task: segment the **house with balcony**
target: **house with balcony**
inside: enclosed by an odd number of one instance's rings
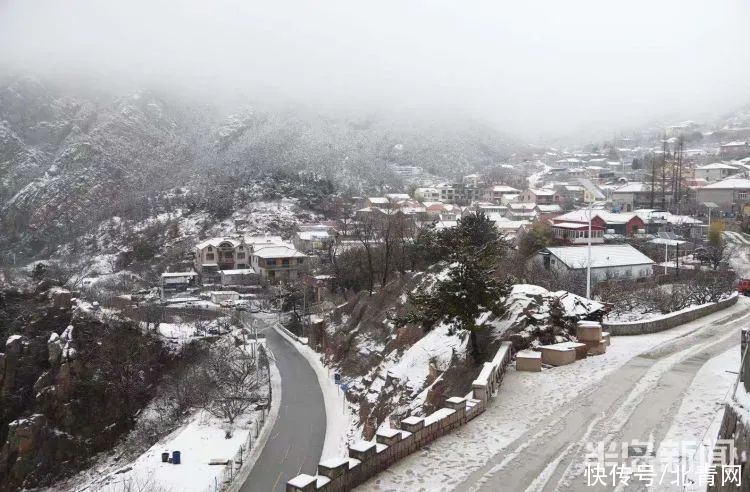
[[[204,284],[217,284],[221,282],[221,272],[231,270],[246,270],[252,268],[251,257],[256,249],[272,245],[286,245],[280,236],[240,236],[236,237],[218,237],[205,240],[197,244],[194,249],[194,261],[195,271],[199,274]],[[293,250],[293,245],[288,244]]]
[[[293,280],[297,279],[303,267],[307,257],[305,254],[298,251],[290,244],[275,244],[271,245],[261,245],[253,250],[251,262],[252,267],[261,278],[272,281]]]

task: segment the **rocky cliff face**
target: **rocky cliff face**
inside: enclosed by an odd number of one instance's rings
[[[86,313],[71,306],[69,294],[62,292],[28,293],[5,291],[0,299],[0,342],[4,352],[0,354],[0,483],[6,484],[9,490],[47,485],[60,476],[71,473],[84,466],[92,454],[111,448],[122,433],[131,428],[135,415],[151,397],[167,356],[157,340],[142,334],[131,325],[103,323]]]

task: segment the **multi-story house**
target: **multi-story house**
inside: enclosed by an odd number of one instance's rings
[[[293,246],[286,244],[273,244],[269,245],[259,245],[253,252],[251,262],[252,267],[261,277],[272,281],[287,280],[294,280],[298,278],[300,270],[303,268],[307,256],[296,250]]]
[[[522,202],[547,205],[552,204],[560,204],[560,195],[556,193],[554,189],[534,189],[530,188],[521,193],[519,201]]]
[[[484,189],[483,198],[484,201],[495,203],[501,203],[503,200],[503,198],[509,195],[516,195],[520,193],[518,189],[505,185],[494,185]]]
[[[200,274],[203,283],[220,283],[222,271],[252,269],[264,278],[296,278],[296,272],[304,262],[305,255],[296,250],[292,244],[284,242],[280,236],[259,236],[255,237],[224,237],[208,239],[196,245],[194,262],[196,271]],[[264,249],[266,257],[271,251],[266,249],[271,247],[281,248],[275,251],[287,255],[277,257],[281,260],[294,260],[280,265],[283,275],[269,275],[267,266],[262,267],[265,272],[258,267],[259,261],[258,252]]]

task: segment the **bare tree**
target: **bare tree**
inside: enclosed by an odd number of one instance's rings
[[[376,239],[376,221],[374,217],[375,211],[364,215],[356,224],[354,228],[354,233],[358,241],[362,244],[366,257],[368,277],[368,290],[371,296],[374,289],[374,277],[375,275],[373,259]]]
[[[226,419],[230,425],[256,402],[260,399],[259,392],[265,382],[265,376],[260,373],[255,360],[243,348],[232,345],[222,344],[211,348],[204,370],[207,378],[211,383],[210,395],[206,410],[213,415],[219,418]]]

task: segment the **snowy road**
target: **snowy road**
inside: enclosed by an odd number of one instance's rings
[[[285,491],[286,481],[302,473],[315,474],[323,448],[326,431],[326,415],[322,393],[315,373],[305,358],[286,340],[260,318],[256,318],[266,336],[267,344],[275,358],[275,362],[281,376],[282,384],[281,406],[277,420],[266,443],[247,480],[240,491],[247,492]]]
[[[570,402],[560,414],[531,428],[502,452],[496,455],[457,486],[457,490],[502,490],[504,485],[513,484],[515,490],[597,490],[588,486],[583,466],[587,443],[616,443],[653,440],[657,446],[668,432],[681,403],[697,372],[710,359],[736,346],[739,352],[739,328],[748,323],[750,308],[747,299],[741,298],[741,306],[712,323],[703,323],[687,334],[661,344],[634,358]],[[626,490],[638,490],[639,482],[635,481]],[[611,486],[600,490],[613,490]]]
[[[363,485],[358,490],[398,491],[533,490],[589,490],[582,475],[583,449],[587,441],[607,440],[615,442],[636,436],[640,440],[655,439],[701,439],[715,420],[724,396],[736,375],[716,370],[715,360],[722,359],[724,366],[737,371],[740,327],[750,323],[750,299],[741,297],[736,305],[679,327],[648,335],[615,337],[606,354],[537,373],[509,371],[499,393],[483,415],[396,464]],[[696,372],[705,376],[695,379]]]

